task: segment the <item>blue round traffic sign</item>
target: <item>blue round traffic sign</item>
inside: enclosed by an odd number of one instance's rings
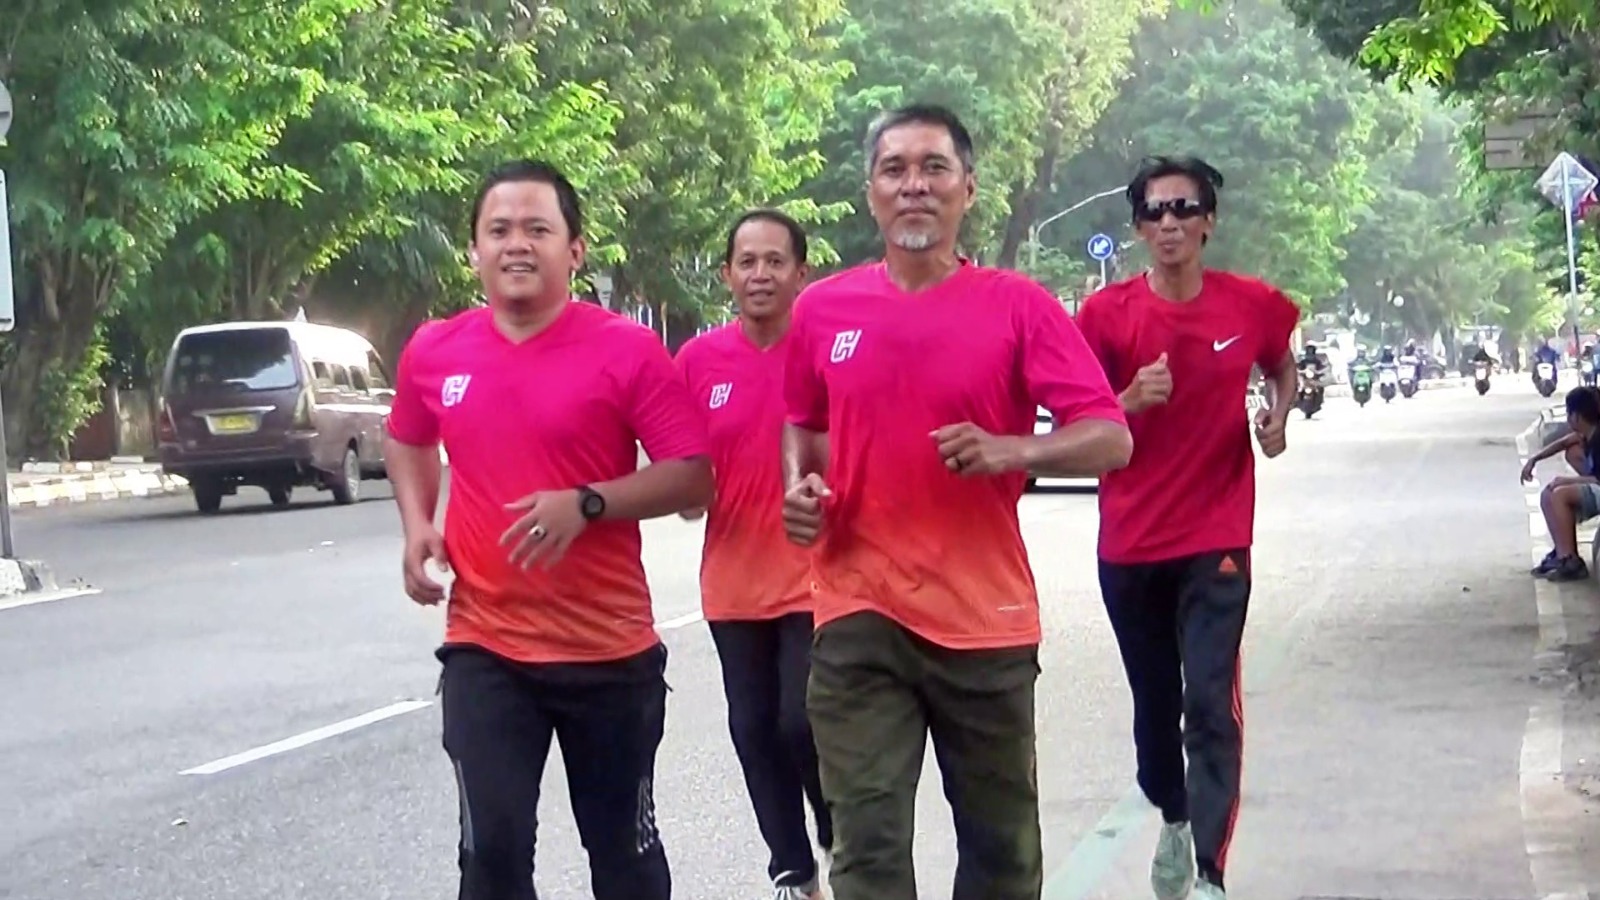
[[[1113,255],[1115,248],[1115,244],[1112,238],[1105,234],[1101,233],[1095,235],[1088,241],[1087,250],[1090,257],[1097,261],[1105,261]]]

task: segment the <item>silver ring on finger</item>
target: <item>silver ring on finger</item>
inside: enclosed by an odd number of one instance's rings
[[[535,525],[530,531],[530,535],[536,540],[542,540],[547,534],[547,529],[542,525]]]

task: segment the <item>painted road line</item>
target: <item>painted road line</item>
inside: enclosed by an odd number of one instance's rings
[[[656,626],[658,630],[664,631],[677,629],[703,621],[703,613],[699,610],[669,619],[656,621]]]
[[[211,775],[297,749],[389,719],[432,706],[431,700],[406,700],[338,722],[183,771],[180,775]]]
[[[1073,847],[1063,863],[1048,874],[1043,889],[1042,900],[1083,900],[1091,895],[1122,855],[1128,840],[1147,823],[1153,824],[1159,815],[1135,783]],[[1329,578],[1306,603],[1301,603],[1283,626],[1260,641],[1260,648],[1245,658],[1245,693],[1247,698],[1270,688],[1278,672],[1288,663],[1310,620],[1334,597],[1333,582]],[[1364,531],[1347,548],[1332,571],[1356,571],[1375,539]],[[1431,439],[1396,482],[1395,493],[1418,475],[1435,442]],[[1130,746],[1129,764],[1134,763]]]
[[[10,599],[0,600],[0,611],[13,609],[70,599],[78,597],[101,594],[102,590],[98,588],[76,588],[45,592],[22,594]]]
[[[287,752],[399,716],[430,707],[433,701],[408,699],[367,713],[309,731],[269,744],[226,757],[180,772],[181,775],[211,775]],[[702,612],[697,611],[656,623],[659,630],[671,630],[687,626],[703,620]]]

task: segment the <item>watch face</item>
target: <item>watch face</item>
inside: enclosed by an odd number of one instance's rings
[[[591,517],[597,516],[604,510],[604,498],[597,493],[592,492],[584,494],[582,502],[582,511],[586,516]]]

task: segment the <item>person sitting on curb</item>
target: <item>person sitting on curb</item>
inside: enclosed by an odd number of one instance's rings
[[[1544,485],[1540,495],[1540,507],[1554,548],[1530,573],[1557,582],[1585,580],[1589,577],[1589,568],[1577,550],[1576,524],[1600,516],[1600,479],[1596,479],[1596,461],[1600,456],[1600,388],[1579,387],[1567,392],[1565,404],[1570,432],[1546,445],[1525,463],[1521,475],[1523,484],[1533,481],[1535,465],[1561,453],[1577,475],[1560,475]]]

